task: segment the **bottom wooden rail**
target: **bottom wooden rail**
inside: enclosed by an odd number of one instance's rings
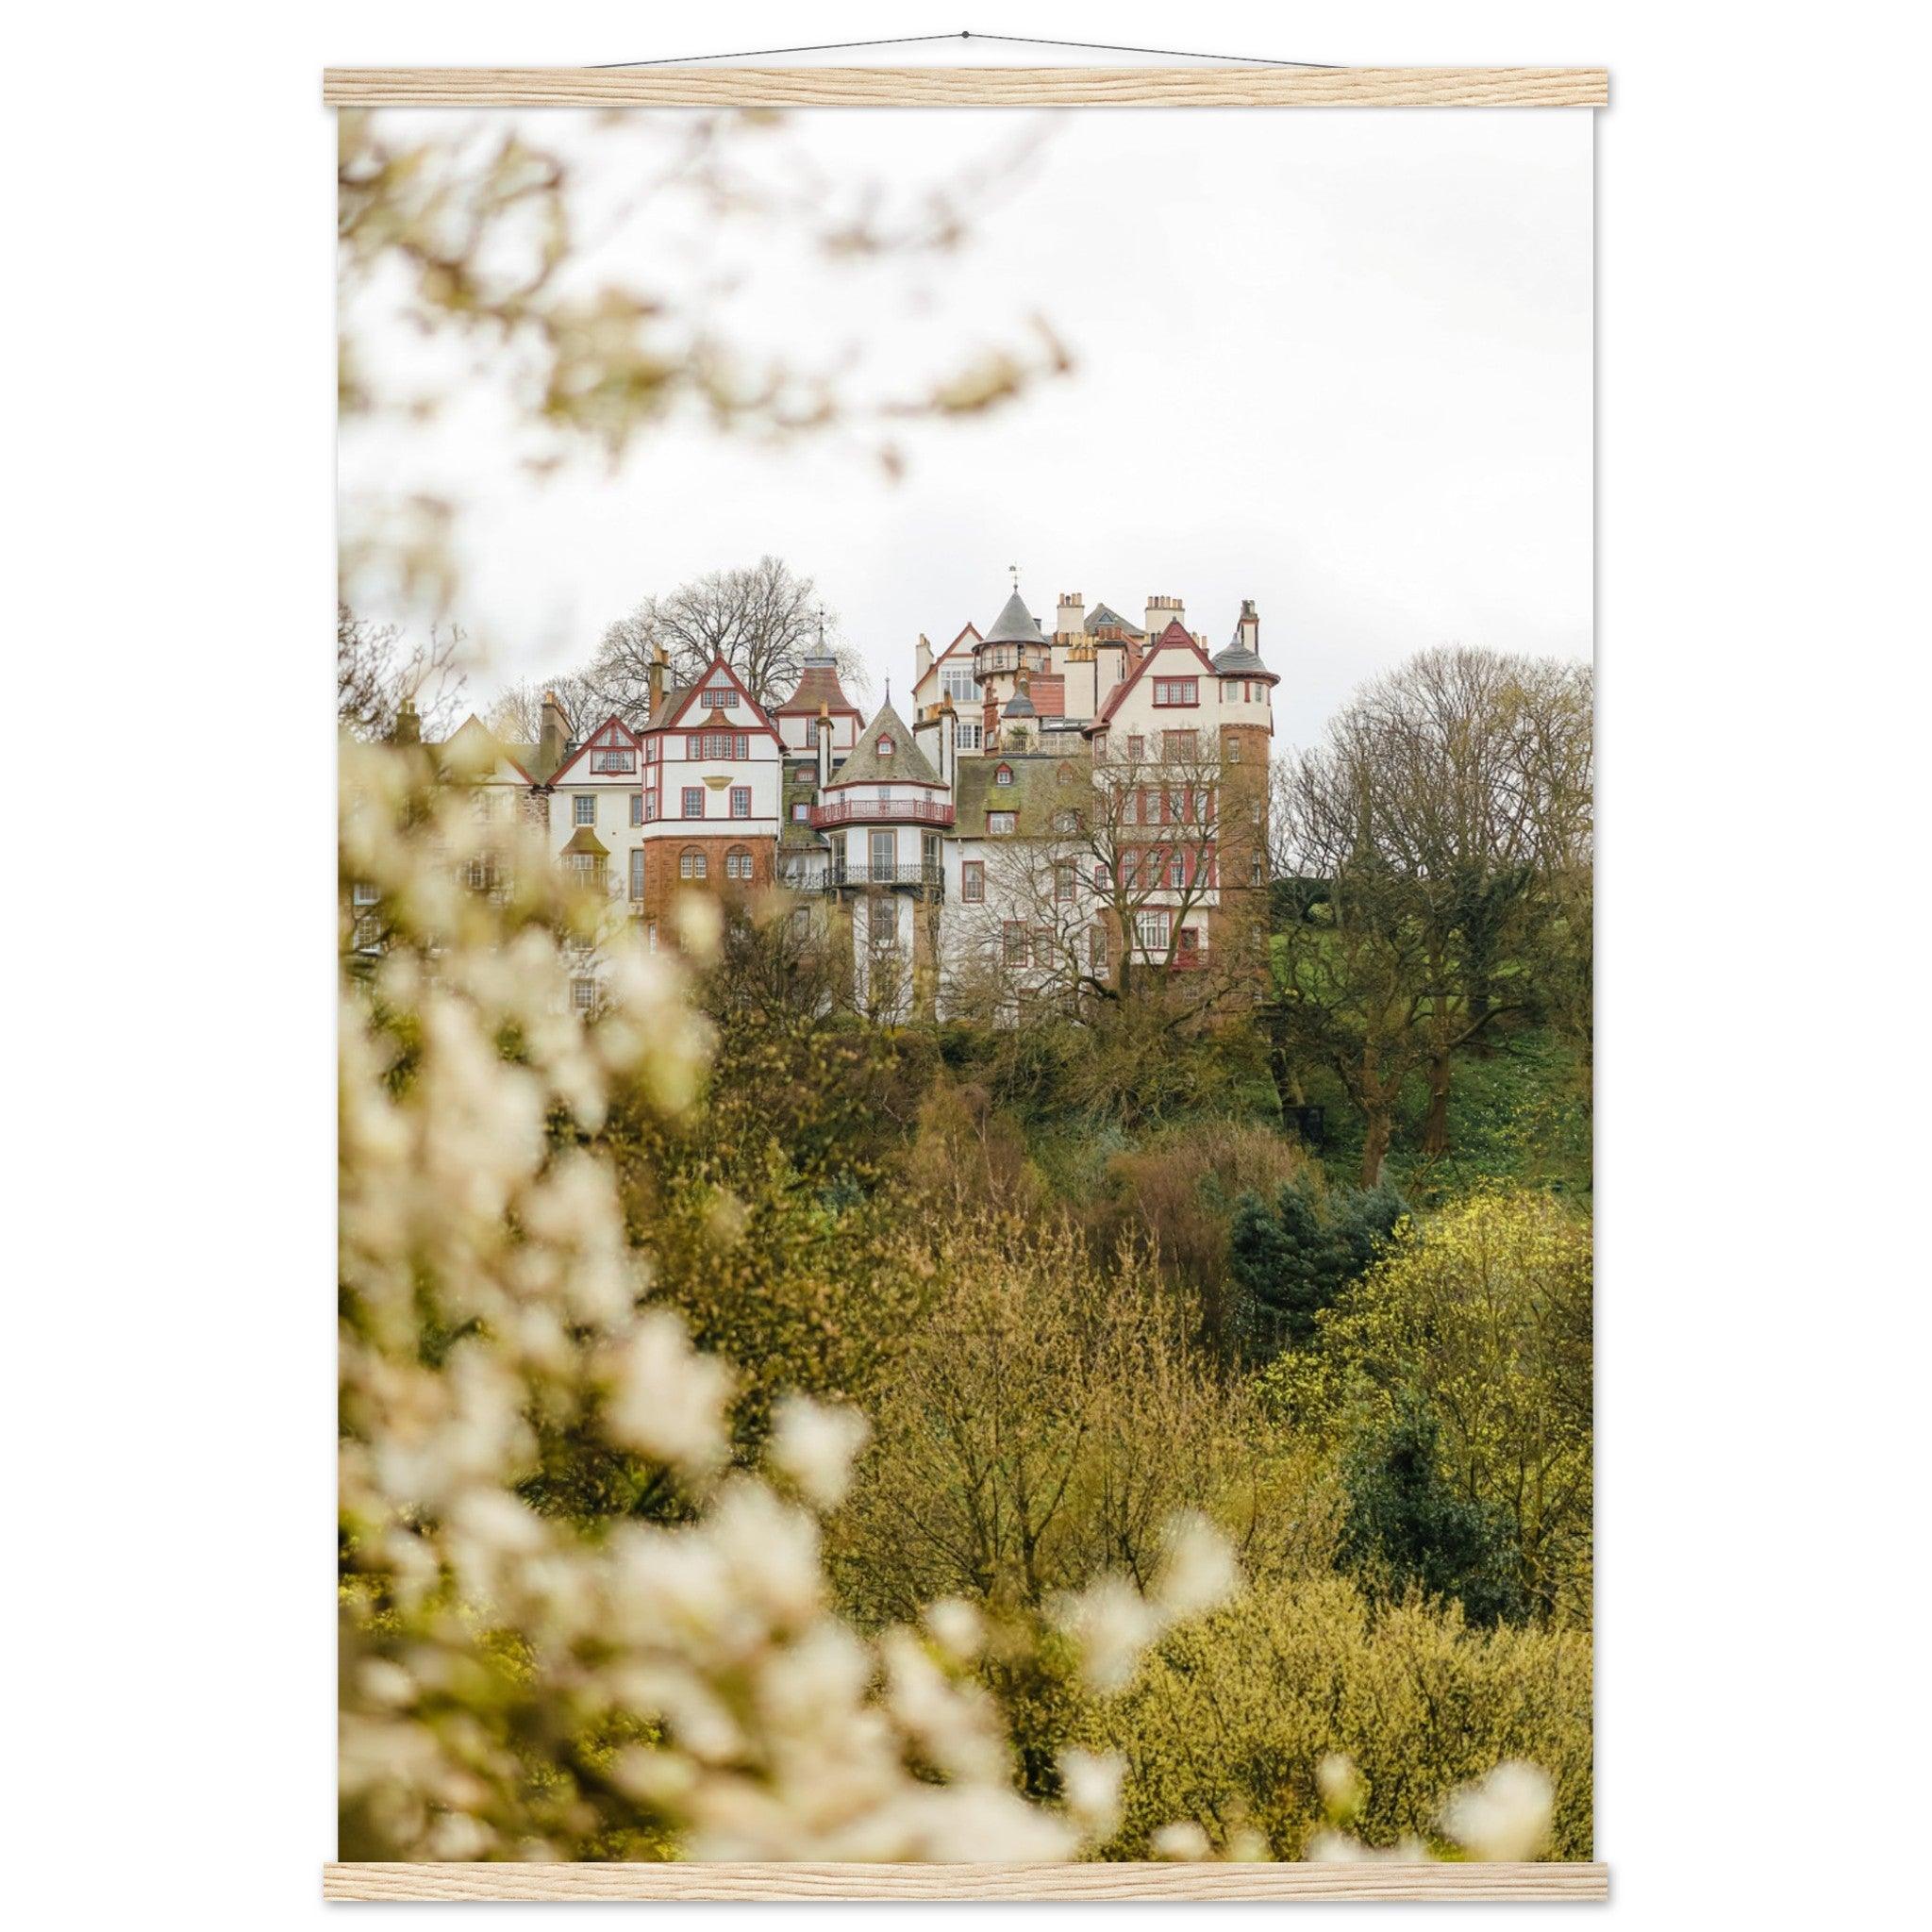
[[[822,1864],[788,1863],[335,1863],[324,1867],[324,1898],[345,1901],[605,1901],[964,1900],[1111,1901],[1135,1899],[1443,1900],[1486,1901],[1605,1900],[1608,1893],[1608,1867],[1600,1863],[1405,1863]]]

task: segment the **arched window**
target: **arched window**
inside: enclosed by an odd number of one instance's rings
[[[741,880],[749,883],[753,876],[753,855],[747,847],[735,846],[728,849],[725,858],[725,875],[728,880]]]
[[[707,877],[707,855],[701,848],[687,848],[681,853],[679,862],[679,874],[681,878],[701,880]]]
[[[1013,773],[1008,765],[1002,763],[995,769],[994,781],[999,786],[1010,786],[1013,782]]]

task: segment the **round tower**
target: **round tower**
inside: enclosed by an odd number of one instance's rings
[[[1258,618],[1253,599],[1244,599],[1232,641],[1211,660],[1216,681],[1218,735],[1222,773],[1222,798],[1218,813],[1221,879],[1224,889],[1263,886],[1266,882],[1268,765],[1273,730],[1272,693],[1278,678],[1260,658]]]

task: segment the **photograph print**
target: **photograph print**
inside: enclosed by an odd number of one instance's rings
[[[356,1865],[1584,1864],[1592,1859],[1592,143],[1588,112],[1499,109],[375,108],[339,111],[339,1859]]]

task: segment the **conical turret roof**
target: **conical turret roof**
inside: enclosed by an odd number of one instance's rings
[[[831,778],[827,790],[856,783],[902,783],[938,787],[943,782],[915,741],[912,733],[888,701],[859,736],[858,743]],[[882,740],[889,740],[893,747],[890,754],[880,754],[878,747]]]
[[[982,641],[988,644],[1015,642],[1039,643],[1044,639],[1037,621],[1024,604],[1016,587]]]

